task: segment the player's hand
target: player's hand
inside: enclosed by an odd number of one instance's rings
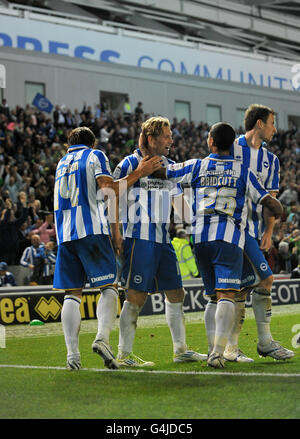
[[[138,169],[141,173],[141,177],[144,177],[149,175],[158,170],[163,169],[162,162],[163,164],[161,157],[157,156],[151,158],[147,156],[141,160],[139,164]]]
[[[271,236],[264,234],[262,237],[261,241],[260,248],[262,251],[267,252],[269,251],[272,245],[272,240]]]

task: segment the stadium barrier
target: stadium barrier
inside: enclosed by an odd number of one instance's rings
[[[0,324],[4,325],[25,324],[35,319],[45,322],[59,322],[64,295],[64,292],[60,292],[52,290],[52,286],[27,286],[23,287],[0,288]],[[300,279],[276,279],[273,285],[272,294],[272,301],[273,305],[287,305],[300,303]],[[204,286],[200,279],[183,282],[186,292],[186,296],[184,302],[184,312],[195,312],[204,310],[207,299],[204,294]],[[85,288],[83,292],[82,300],[80,309],[82,319],[96,319],[96,305],[100,296],[100,289],[93,289]],[[140,315],[152,315],[163,314],[165,310],[164,295],[160,293],[149,295]],[[248,295],[246,302],[246,307],[251,307],[252,301],[252,296]],[[119,302],[119,312],[120,314],[122,299]]]

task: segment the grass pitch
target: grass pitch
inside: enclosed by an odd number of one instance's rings
[[[259,358],[256,352],[257,336],[255,321],[251,309],[247,309],[247,316],[240,339],[240,348],[254,359],[255,363],[226,363],[225,370],[216,370],[208,367],[205,362],[185,364],[173,364],[171,338],[164,316],[139,317],[134,347],[134,352],[143,359],[154,361],[156,365],[151,368],[110,371],[104,368],[101,358],[91,351],[91,346],[96,332],[97,320],[81,321],[80,346],[83,370],[70,372],[65,369],[66,353],[61,323],[50,323],[43,326],[16,325],[6,327],[6,347],[0,349],[0,419],[104,419],[108,420],[141,419],[158,419],[162,420],[179,419],[189,420],[204,419],[300,419],[300,346],[295,348],[292,344],[300,330],[300,305],[273,306],[272,329],[273,337],[285,346],[295,351],[295,358],[285,361],[275,361],[270,358]],[[186,317],[187,341],[190,348],[206,354],[207,348],[203,313],[188,313]],[[111,343],[116,353],[118,343],[118,319],[111,335]]]

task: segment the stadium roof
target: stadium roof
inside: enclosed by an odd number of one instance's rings
[[[6,0],[0,0],[0,13],[6,8],[32,11],[36,14],[45,14],[51,17],[57,16],[72,20],[78,20],[96,24],[129,30],[136,32],[152,34],[153,38],[166,37],[176,40],[195,42],[219,47],[223,47],[256,54],[257,53],[279,58],[296,61],[300,61],[300,0],[292,1],[268,0],[137,0],[18,0],[13,2]]]

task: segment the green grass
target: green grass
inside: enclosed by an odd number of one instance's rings
[[[76,372],[65,371],[66,351],[60,323],[49,323],[42,327],[31,327],[25,324],[6,328],[6,349],[0,349],[0,365],[25,365],[63,368],[59,369],[17,368],[0,367],[0,393],[1,397],[0,414],[1,419],[130,419],[300,419],[300,347],[295,349],[295,356],[292,360],[277,362],[270,358],[259,358],[256,352],[257,334],[252,312],[249,309],[240,340],[240,348],[256,360],[247,364],[226,363],[226,368],[216,374],[215,370],[207,367],[206,363],[176,364],[172,362],[172,351],[171,338],[163,316],[140,317],[133,351],[143,358],[157,363],[151,370],[164,373],[129,372],[103,370],[102,359],[90,350],[96,331],[96,321],[83,321],[80,338],[80,347],[83,370]],[[292,349],[293,326],[300,323],[299,305],[273,308],[272,329],[273,337],[287,347]],[[187,339],[189,347],[203,353],[207,352],[207,346],[202,312],[186,314]],[[116,352],[118,342],[118,321],[111,335],[111,344]],[[251,376],[242,375],[247,373],[256,374]],[[201,372],[187,374],[182,372]]]

